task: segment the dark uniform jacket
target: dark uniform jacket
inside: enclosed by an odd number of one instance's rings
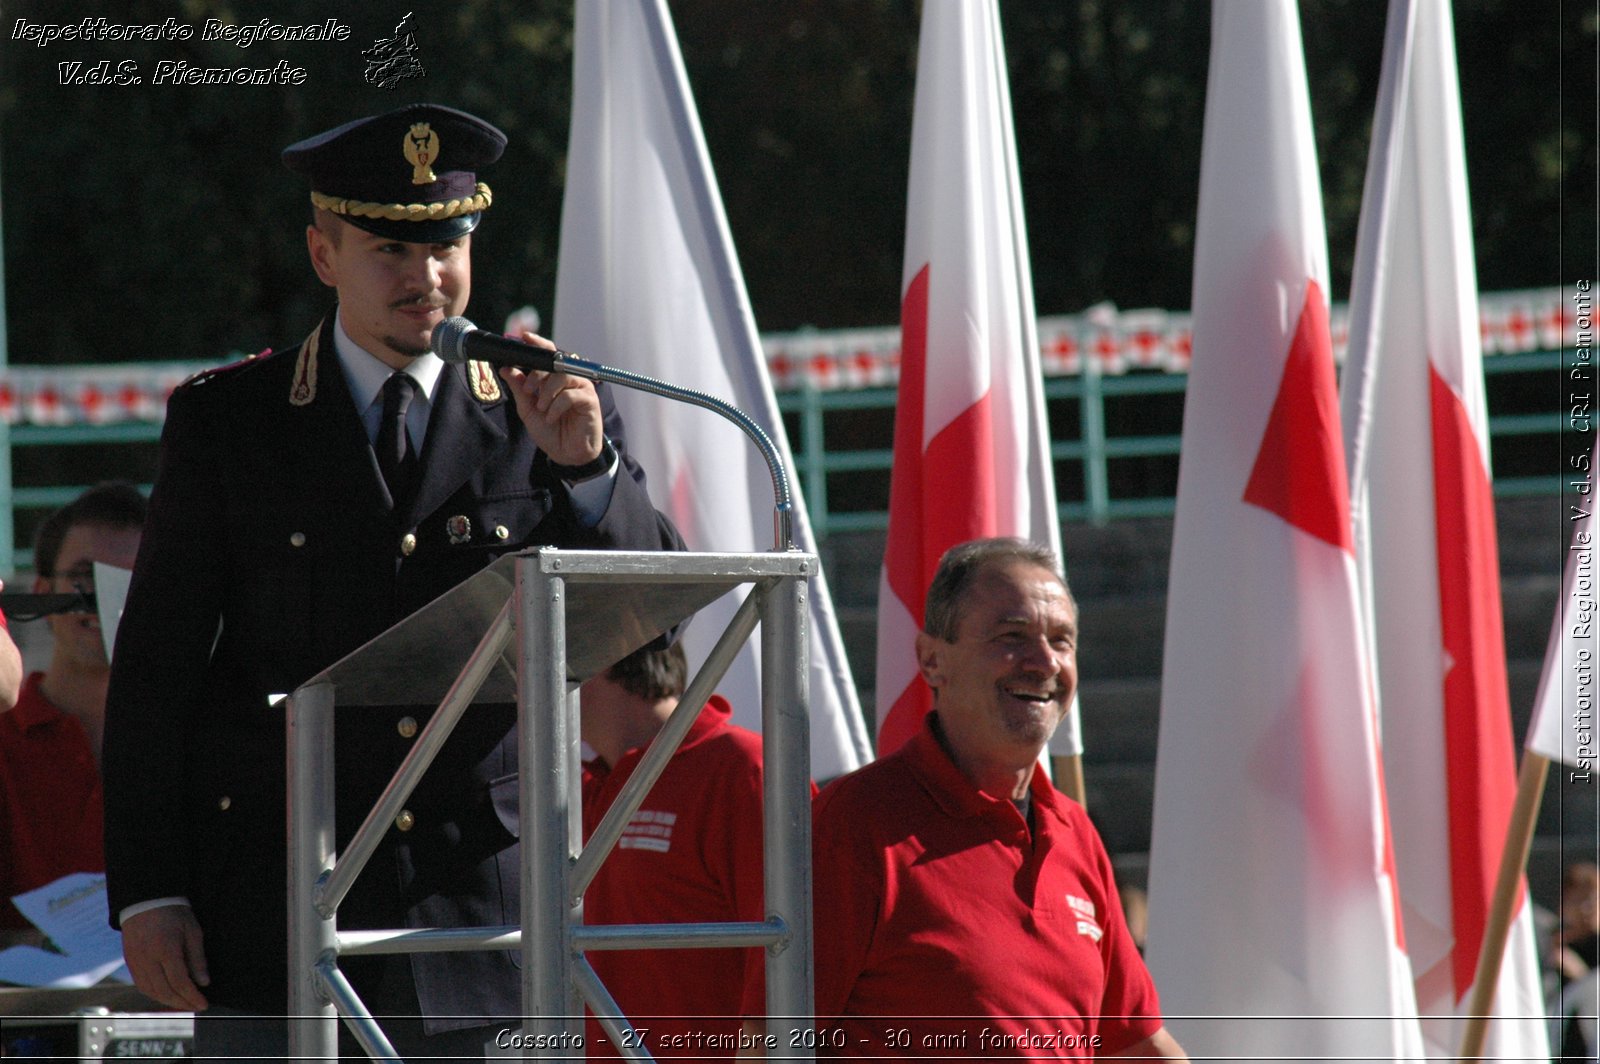
[[[571,548],[682,549],[676,530],[650,505],[639,466],[627,457],[618,413],[602,386],[607,433],[623,457],[607,512],[595,528],[581,527],[562,484],[526,433],[509,396],[483,364],[447,365],[436,388],[413,504],[395,513],[333,348],[332,315],[303,345],[194,378],[171,397],[149,518],[117,639],[108,703],[104,757],[108,886],[113,917],[129,904],[175,895],[190,899],[203,931],[214,1004],[280,1014],[286,1001],[285,742],[283,711],[267,705],[268,694],[286,693],[506,552],[548,543]],[[470,708],[407,805],[415,824],[393,828],[340,911],[341,928],[520,924],[514,706]],[[406,1007],[411,981],[434,1030],[520,1013],[516,955],[500,951],[417,955],[407,962],[349,960],[343,964],[375,1012]],[[340,711],[335,750],[339,843],[348,838],[404,756],[432,707]],[[445,524],[463,516],[471,523],[467,541],[453,543]]]

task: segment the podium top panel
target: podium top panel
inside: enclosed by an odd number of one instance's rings
[[[130,984],[103,983],[92,987],[67,989],[0,986],[0,1017],[59,1017],[72,1016],[81,1010],[108,1009],[114,1012],[142,1012],[165,1011],[167,1007],[149,998]]]
[[[580,551],[541,548],[503,557],[302,684],[330,682],[336,686],[335,700],[340,706],[438,704],[515,589],[516,565],[522,560],[531,578],[559,579],[565,584],[567,673],[570,682],[581,683],[739,586],[774,579],[811,577],[819,570],[816,555],[797,552],[746,554],[667,552]],[[516,701],[516,641],[510,640],[473,701],[507,703]]]

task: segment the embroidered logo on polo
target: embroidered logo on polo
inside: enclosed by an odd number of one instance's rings
[[[1076,929],[1078,933],[1097,943],[1103,938],[1103,931],[1096,921],[1096,907],[1092,901],[1067,892],[1065,899],[1068,906],[1077,914]]]
[[[619,849],[642,849],[665,853],[670,850],[673,826],[677,818],[675,813],[640,809],[634,814],[619,839],[617,845]]]

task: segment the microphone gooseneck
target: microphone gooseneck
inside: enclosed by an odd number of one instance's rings
[[[778,449],[764,429],[747,414],[718,397],[631,371],[604,366],[563,351],[547,349],[481,330],[469,320],[459,316],[442,321],[432,332],[432,349],[446,362],[461,363],[476,359],[498,365],[552,372],[562,372],[592,380],[604,381],[708,409],[735,424],[756,445],[767,465],[773,485],[775,551],[793,550],[793,502],[788,474]]]

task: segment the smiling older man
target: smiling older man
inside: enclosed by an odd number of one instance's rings
[[[828,1055],[844,1057],[1073,1058],[1125,1055],[1182,1061],[1184,1053],[1163,1025],[1154,988],[1125,925],[1108,856],[1083,809],[1057,792],[1035,768],[1044,745],[1070,706],[1076,687],[1077,609],[1050,551],[1017,540],[991,539],[958,545],[944,556],[930,588],[917,649],[920,671],[933,691],[934,705],[920,732],[898,751],[825,788],[814,807],[815,957],[818,1040]]]

